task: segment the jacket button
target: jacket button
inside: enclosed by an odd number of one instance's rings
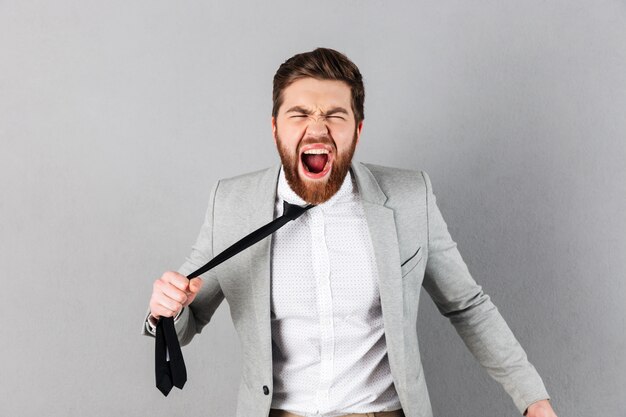
[[[263,386],[263,392],[265,395],[269,395],[269,390],[268,386]]]

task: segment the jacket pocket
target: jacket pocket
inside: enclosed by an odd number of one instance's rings
[[[422,259],[421,245],[417,250],[417,251],[401,264],[401,273],[403,277],[409,273],[419,264]]]

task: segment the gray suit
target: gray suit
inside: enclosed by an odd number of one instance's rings
[[[375,253],[380,280],[379,285],[389,362],[395,386],[406,417],[430,417],[432,412],[420,359],[416,326],[421,287],[425,288],[443,315],[448,317],[470,350],[491,376],[503,385],[522,413],[533,401],[549,398],[541,379],[493,303],[471,277],[437,207],[429,178],[424,172],[403,170],[353,162],[352,170],[362,199]],[[241,341],[243,366],[237,409],[237,417],[267,417],[271,404],[272,382],[272,348],[270,314],[270,240],[266,239],[204,275],[204,285],[193,303],[184,310],[176,325],[181,344],[186,344],[206,325],[224,297],[228,300],[232,319]],[[273,216],[277,181],[280,165],[269,169],[219,181],[213,189],[204,223],[197,241],[179,272],[186,275],[201,266],[225,248],[251,231],[272,220]]]

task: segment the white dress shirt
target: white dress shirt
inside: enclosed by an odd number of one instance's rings
[[[400,410],[401,405],[394,386],[388,361],[378,284],[378,274],[371,240],[360,197],[352,176],[348,174],[340,189],[330,200],[307,211],[304,215],[275,232],[272,242],[271,320],[272,324],[274,390],[271,408],[283,409],[307,417],[314,416],[333,417],[345,414]],[[281,216],[284,199],[291,204],[305,205],[304,201],[291,190],[281,169],[277,192],[276,213]]]

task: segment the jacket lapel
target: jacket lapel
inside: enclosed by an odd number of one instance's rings
[[[272,235],[249,248],[245,253],[247,257],[247,272],[248,276],[246,282],[250,282],[250,290],[248,303],[255,315],[249,318],[253,321],[249,324],[254,327],[250,332],[256,332],[258,347],[258,370],[260,374],[260,380],[267,381],[267,385],[271,386],[273,372],[272,365],[271,321],[270,310],[270,263],[271,243]],[[249,231],[255,230],[273,220],[278,178],[280,169],[280,164],[270,168],[263,173],[256,189],[252,191],[255,203],[250,214],[248,224]]]
[[[351,165],[355,176],[359,192],[361,197],[374,251],[379,277],[379,288],[389,361],[395,383],[403,387],[405,383],[403,315],[403,285],[400,265],[401,265],[394,214],[393,210],[385,206],[387,198],[371,171],[361,163],[356,162]]]

